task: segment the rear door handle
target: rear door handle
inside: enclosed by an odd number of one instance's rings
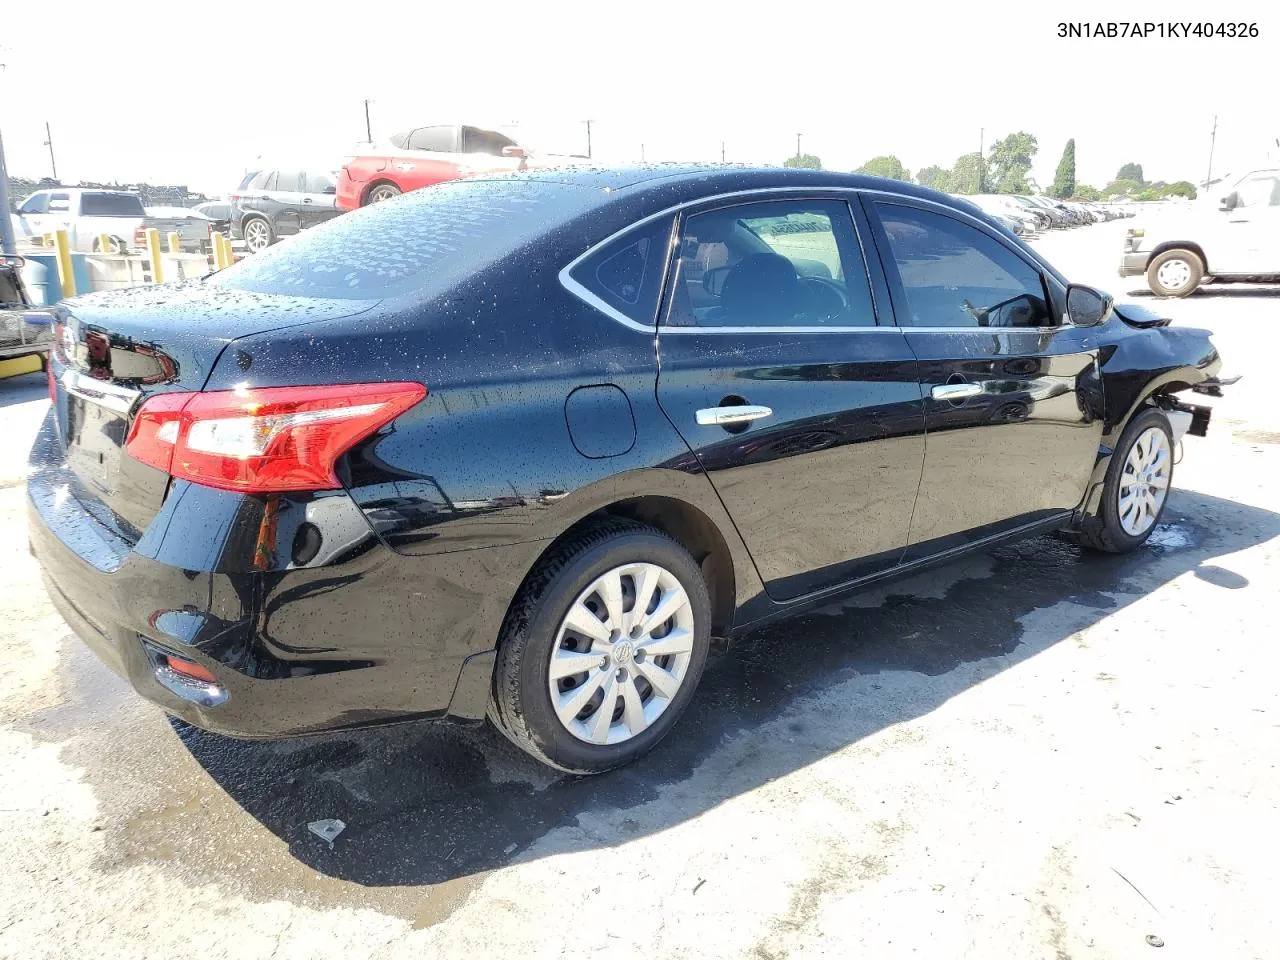
[[[972,383],[939,384],[931,388],[931,395],[933,399],[938,400],[955,401],[977,396],[983,393],[982,384]]]
[[[735,405],[700,409],[696,411],[696,423],[706,426],[745,423],[771,416],[772,412],[771,408],[765,406],[751,405]]]

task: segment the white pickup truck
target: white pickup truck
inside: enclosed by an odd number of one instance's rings
[[[1252,171],[1228,186],[1217,187],[1218,202],[1201,201],[1174,211],[1156,213],[1128,228],[1120,270],[1121,277],[1144,275],[1150,288],[1157,296],[1182,297],[1194,292],[1203,280],[1280,282],[1280,168]]]
[[[201,251],[208,238],[210,219],[193,212],[183,217],[149,215],[139,194],[114,190],[60,187],[36,191],[26,198],[11,216],[15,236],[19,241],[36,239],[60,229],[67,230],[71,250],[83,252],[102,252],[102,237],[107,237],[108,253],[126,252],[139,246],[140,232],[154,226],[164,238],[171,231],[180,234],[183,249]]]

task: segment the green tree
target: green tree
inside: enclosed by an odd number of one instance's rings
[[[1116,181],[1122,181],[1131,180],[1141,184],[1145,183],[1142,165],[1135,163],[1125,163],[1119,170],[1116,175]]]
[[[1143,189],[1143,183],[1139,181],[1131,179],[1117,179],[1105,187],[1103,191],[1107,196],[1111,196],[1119,194],[1130,196],[1135,194]]]
[[[985,192],[984,162],[980,154],[975,152],[958,157],[949,176],[947,186],[948,192],[960,194],[973,194]]]
[[[1076,188],[1075,157],[1075,141],[1073,137],[1067,141],[1061,158],[1056,170],[1055,177],[1050,193],[1055,197],[1063,199],[1073,196]]]
[[[823,169],[819,156],[808,154],[799,154],[784,160],[784,167],[819,170]]]
[[[1077,184],[1072,198],[1088,201],[1098,201],[1104,199],[1102,192],[1096,188],[1085,184]]]
[[[1196,187],[1190,182],[1184,180],[1175,182],[1165,187],[1163,191],[1166,196],[1180,196],[1189,199],[1195,199],[1197,195]]]
[[[910,182],[911,178],[910,172],[905,168],[897,157],[892,155],[881,155],[873,158],[865,163],[854,172],[856,173],[877,176],[895,180]]]
[[[951,171],[934,165],[922,168],[916,175],[916,180],[920,185],[946,192],[950,187]]]
[[[1030,188],[1027,180],[1038,145],[1035,137],[1023,130],[1009,135],[993,144],[989,154],[990,171],[986,181],[994,187],[995,192],[1009,194],[1026,194]]]

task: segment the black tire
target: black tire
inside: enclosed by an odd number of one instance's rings
[[[1182,298],[1189,295],[1197,289],[1204,277],[1205,267],[1200,257],[1192,251],[1183,249],[1170,249],[1159,254],[1150,261],[1146,273],[1146,278],[1150,288],[1157,296]],[[1160,270],[1164,265],[1179,262],[1186,265],[1185,280],[1174,286],[1160,280]]]
[[[696,562],[680,544],[656,529],[628,522],[619,522],[589,530],[563,544],[541,561],[513,603],[501,632],[488,717],[517,746],[548,766],[576,774],[596,774],[627,764],[650,750],[671,730],[691,700],[703,670],[709,648],[711,608],[706,585]],[[692,653],[682,683],[664,711],[642,732],[617,744],[597,745],[578,739],[563,726],[555,714],[548,685],[549,666],[561,622],[581,593],[605,572],[628,562],[652,562],[674,575],[688,596],[694,620]]]
[[[1166,495],[1151,525],[1141,534],[1134,536],[1123,529],[1119,519],[1119,488],[1126,458],[1138,437],[1149,428],[1154,426],[1163,430],[1169,442],[1170,457],[1169,470],[1169,484],[1172,489],[1174,465],[1172,461],[1173,441],[1172,431],[1167,417],[1161,410],[1151,407],[1137,414],[1125,429],[1112,455],[1107,472],[1098,513],[1084,518],[1076,530],[1071,532],[1070,538],[1083,547],[1097,551],[1117,554],[1132,551],[1144,543],[1158,524],[1168,503]]]
[[[384,182],[374,185],[366,192],[364,205],[370,205],[374,203],[380,202],[400,196],[402,192],[395,184]]]
[[[258,252],[276,242],[277,236],[269,220],[264,217],[253,216],[244,218],[241,227],[241,232],[247,250],[251,253]],[[250,243],[251,231],[264,230],[266,241],[260,246],[255,246]]]

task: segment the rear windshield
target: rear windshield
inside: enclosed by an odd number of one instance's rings
[[[144,213],[141,197],[128,194],[86,192],[81,195],[81,214],[85,216],[105,216],[142,217]]]
[[[604,193],[575,185],[515,179],[484,181],[459,181],[436,185],[342,215],[251,256],[209,278],[210,283],[241,291],[324,298],[381,299],[416,294],[427,297],[443,292],[477,270],[511,254],[555,226],[588,211],[606,200]]]

